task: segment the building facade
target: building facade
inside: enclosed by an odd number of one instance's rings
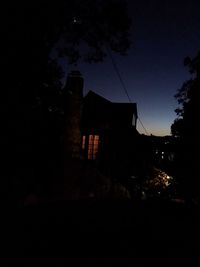
[[[96,161],[106,174],[121,175],[122,171],[124,173],[130,169],[136,156],[136,150],[138,134],[136,129],[137,119],[137,107],[135,103],[114,103],[91,91],[83,99],[81,124],[82,144],[82,158],[89,161]]]

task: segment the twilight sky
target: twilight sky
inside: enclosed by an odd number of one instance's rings
[[[182,86],[183,82],[190,77],[187,67],[184,67],[183,61],[186,56],[194,57],[200,49],[200,0],[150,0],[141,0],[133,1],[129,0],[129,10],[133,25],[131,32],[132,48],[128,51],[128,55],[124,57],[112,54],[120,72],[132,102],[136,102],[140,119],[147,130],[148,134],[161,135],[166,135],[170,134],[170,126],[176,116],[174,109],[178,106],[174,96],[178,88]],[[129,102],[113,66],[109,56],[103,63],[91,64],[81,63],[75,68],[72,66],[67,66],[67,73],[74,69],[80,70],[84,78],[84,94],[91,90],[114,102]],[[141,133],[145,133],[138,120],[137,130]]]

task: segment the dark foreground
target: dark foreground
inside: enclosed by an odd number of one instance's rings
[[[4,262],[2,266],[119,266],[200,266],[200,217],[198,208],[183,204],[155,201],[156,200],[135,202],[127,201],[109,201],[70,203],[43,204],[12,209],[11,207],[2,217],[4,224],[2,228],[3,236],[3,245],[2,254],[5,258]]]

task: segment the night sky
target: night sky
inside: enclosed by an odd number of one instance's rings
[[[132,101],[137,103],[138,111],[139,116],[148,133],[155,135],[169,135],[171,125],[176,116],[174,109],[178,106],[174,96],[178,88],[182,86],[183,82],[191,77],[188,70],[183,64],[184,58],[187,56],[194,57],[200,49],[200,0],[195,0],[182,1],[172,0],[141,0],[137,1],[128,1],[130,15],[132,19],[132,24],[131,35],[132,45],[126,57],[113,54],[114,58]],[[84,94],[91,90],[114,102],[129,102],[129,101],[112,64],[112,60],[108,57],[103,63],[91,64],[82,63],[75,66],[64,65],[66,73],[73,69],[77,69],[81,71],[85,81],[84,88]],[[141,133],[145,133],[138,120],[137,130]]]

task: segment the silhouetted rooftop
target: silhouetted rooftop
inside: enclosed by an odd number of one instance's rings
[[[96,103],[99,104],[103,105],[110,106],[111,109],[115,115],[118,115],[123,113],[123,115],[130,114],[131,112],[135,114],[137,118],[137,104],[135,103],[124,103],[112,102],[90,90],[86,96],[84,97],[85,99],[85,101],[91,101],[96,104]]]

